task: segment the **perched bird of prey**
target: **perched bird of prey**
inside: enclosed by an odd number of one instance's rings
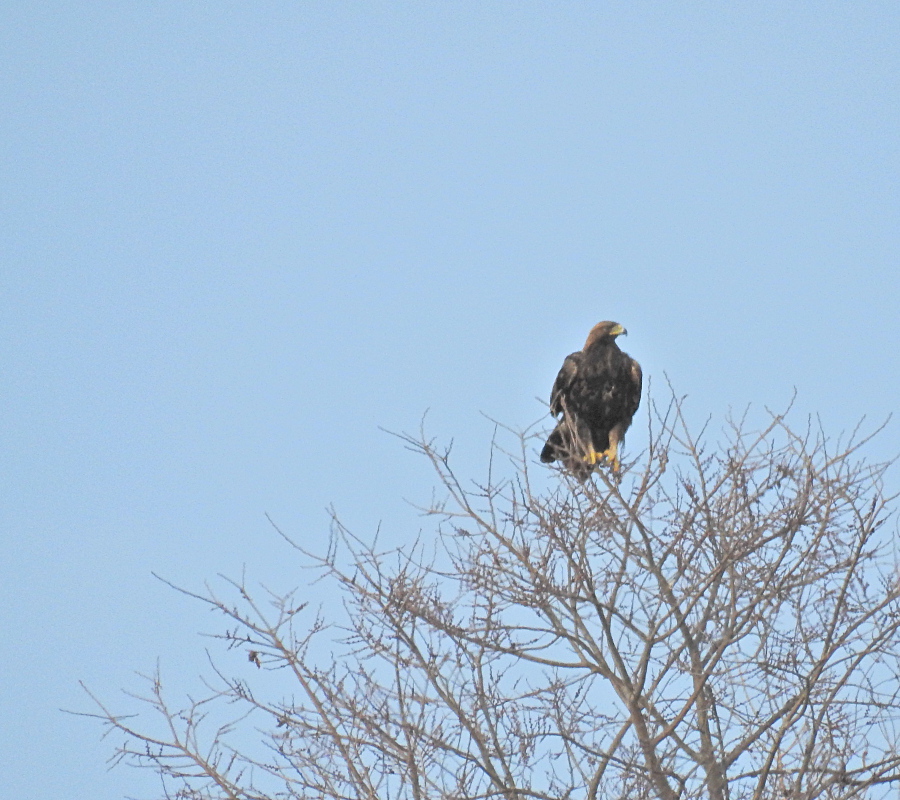
[[[562,459],[566,468],[582,480],[586,479],[594,467],[605,458],[616,472],[620,469],[618,449],[639,405],[642,385],[642,372],[638,363],[617,347],[616,337],[627,333],[624,327],[616,322],[604,321],[592,327],[582,350],[567,356],[552,388],[550,403],[551,414],[559,418],[541,453],[541,461],[547,463]]]

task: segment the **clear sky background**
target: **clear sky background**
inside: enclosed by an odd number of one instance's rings
[[[482,412],[517,428],[539,421],[557,368],[599,319],[617,319],[630,330],[623,343],[661,393],[666,373],[692,414],[720,425],[729,408],[784,408],[796,387],[795,421],[816,413],[832,435],[897,411],[900,394],[900,174],[900,7],[897,3],[315,2],[5,3],[0,11],[0,465],[1,483],[0,775],[9,798],[109,800],[153,794],[152,775],[104,765],[116,741],[100,741],[100,726],[58,709],[89,710],[79,679],[116,707],[158,661],[175,697],[196,686],[212,643],[197,634],[219,628],[206,611],[152,578],[151,571],[194,590],[222,573],[285,590],[309,580],[263,514],[314,550],[327,539],[329,503],[364,537],[380,523],[398,543],[428,527],[403,500],[426,500],[433,480],[418,460],[379,428],[415,431],[426,408],[431,433],[455,440],[466,469],[479,470],[492,432]],[[873,447],[874,456],[900,452],[895,422]]]

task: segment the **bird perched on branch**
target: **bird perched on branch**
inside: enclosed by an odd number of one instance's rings
[[[595,466],[605,459],[617,473],[620,469],[618,449],[640,403],[642,374],[639,364],[617,346],[616,337],[627,333],[624,327],[616,322],[604,321],[592,327],[582,350],[567,356],[552,388],[550,404],[551,413],[558,418],[558,423],[550,435],[540,455],[541,461],[546,463],[561,460],[567,469],[584,481]]]

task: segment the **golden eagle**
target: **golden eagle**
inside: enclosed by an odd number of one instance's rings
[[[586,479],[595,465],[605,457],[617,473],[620,468],[618,449],[639,405],[642,385],[642,372],[638,363],[617,347],[616,337],[627,333],[624,327],[616,322],[604,321],[592,327],[582,350],[567,356],[552,388],[550,404],[551,413],[560,419],[539,456],[544,463],[562,460],[566,468],[582,480]]]

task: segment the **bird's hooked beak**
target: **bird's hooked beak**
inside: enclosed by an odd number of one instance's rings
[[[610,330],[609,335],[614,336],[627,335],[627,331],[621,324],[617,324]]]

